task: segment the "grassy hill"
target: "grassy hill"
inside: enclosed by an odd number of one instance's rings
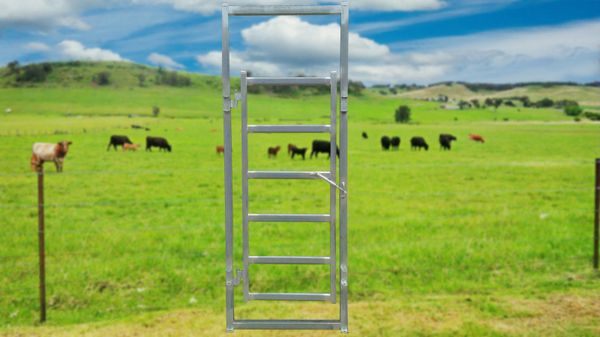
[[[560,85],[547,87],[539,85],[533,85],[506,90],[498,91],[473,91],[462,84],[450,84],[452,85],[441,84],[417,90],[398,93],[399,97],[415,99],[424,99],[436,97],[439,95],[444,95],[456,100],[462,100],[493,98],[505,98],[519,96],[528,96],[533,101],[538,101],[546,97],[555,100],[574,100],[585,106],[600,106],[600,88],[596,87],[568,85]]]
[[[0,87],[67,87],[71,88],[98,87],[128,88],[137,87],[151,87],[169,84],[160,83],[161,73],[176,74],[182,77],[189,78],[190,82],[180,86],[199,88],[215,91],[220,89],[220,79],[215,76],[182,72],[174,72],[139,64],[124,62],[95,62],[73,61],[70,62],[57,62],[47,63],[51,69],[46,73],[47,77],[42,81],[19,81],[18,76],[26,72],[28,66],[20,66],[19,74],[9,72],[8,67],[0,68]],[[98,76],[101,72],[108,74],[108,83],[104,84],[98,83]]]

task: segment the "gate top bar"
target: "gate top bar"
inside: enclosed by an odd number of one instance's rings
[[[228,7],[229,16],[266,16],[289,15],[341,15],[342,9],[340,5],[326,6],[309,6],[287,5],[263,6],[238,6],[232,5]]]
[[[247,85],[330,85],[331,77],[247,77]]]

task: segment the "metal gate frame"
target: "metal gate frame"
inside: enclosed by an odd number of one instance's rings
[[[348,3],[343,1],[340,5],[328,6],[231,6],[224,2],[222,9],[222,63],[224,134],[224,176],[225,198],[226,265],[226,331],[237,329],[319,329],[348,331],[348,279],[347,256],[347,147],[348,73]],[[244,269],[234,276],[233,249],[233,191],[231,110],[233,106],[231,97],[230,74],[229,16],[277,16],[280,15],[338,15],[340,19],[340,59],[339,184],[336,184],[336,153],[337,81],[336,72],[331,72],[329,77],[247,77],[246,72],[241,72],[242,110],[242,182],[243,198],[242,202],[244,247]],[[331,125],[247,125],[247,86],[252,84],[297,85],[331,85]],[[285,133],[292,132],[330,132],[331,160],[330,172],[268,171],[248,171],[247,159],[247,132]],[[330,223],[330,257],[279,257],[269,256],[257,257],[248,255],[248,221],[313,221]],[[330,214],[248,214],[248,179],[322,179],[330,184]],[[335,200],[336,188],[340,190],[339,197],[339,237],[340,283],[339,320],[236,320],[234,313],[234,288],[243,278],[244,300],[260,299],[265,300],[327,300],[336,303],[336,285]],[[248,279],[248,265],[253,263],[278,264],[330,264],[330,292],[326,294],[307,294],[303,293],[289,294],[270,293],[256,294],[249,292]]]

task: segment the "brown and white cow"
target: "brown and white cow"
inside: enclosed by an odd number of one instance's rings
[[[32,170],[37,171],[41,171],[43,163],[46,161],[51,161],[55,163],[56,168],[57,172],[63,172],[63,163],[66,156],[68,152],[69,146],[73,143],[70,141],[62,141],[57,143],[34,143],[32,149],[32,153],[31,164]]]

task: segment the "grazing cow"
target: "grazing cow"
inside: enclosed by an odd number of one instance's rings
[[[326,153],[328,154],[328,158],[330,158],[331,150],[331,144],[329,141],[319,140],[313,140],[312,144],[312,148],[310,158],[312,159],[313,155],[314,155],[316,159],[318,157],[318,153]],[[336,146],[336,153],[339,158],[339,147]]]
[[[440,134],[439,137],[439,142],[442,150],[451,150],[451,143],[452,141],[456,141],[457,139],[456,137],[450,134]]]
[[[110,138],[109,143],[107,147],[107,151],[111,149],[110,148],[112,145],[115,151],[116,151],[118,146],[122,146],[125,144],[133,144],[131,140],[126,136],[122,135],[112,135]]]
[[[224,152],[224,147],[223,145],[220,145],[216,146],[216,153],[219,154],[223,154]]]
[[[294,149],[298,148],[293,144],[289,143],[291,144],[288,144],[288,156],[292,154],[293,149]]]
[[[32,147],[32,151],[31,166],[33,170],[38,172],[42,170],[42,166],[45,161],[53,161],[55,164],[57,172],[63,172],[63,163],[66,156],[68,152],[69,146],[73,143],[70,141],[62,141],[57,143],[34,143]]]
[[[478,142],[483,143],[485,142],[483,137],[481,135],[475,134],[470,134],[469,137],[472,140]]]
[[[268,156],[269,158],[276,157],[278,153],[280,150],[280,146],[275,146],[277,147],[269,147],[268,150]]]
[[[158,147],[160,151],[164,150],[169,152],[173,151],[171,146],[165,138],[159,137],[153,137],[149,136],[147,137],[146,138],[146,151],[151,151],[152,147]]]
[[[292,160],[295,156],[295,155],[299,155],[302,156],[302,159],[305,160],[305,156],[307,149],[308,148],[300,148],[294,147],[292,150],[291,156]]]
[[[383,150],[389,150],[391,141],[389,137],[387,136],[383,136],[381,139],[381,145]]]
[[[363,131],[362,134],[362,138],[364,139],[368,139],[368,137],[367,133]]]
[[[140,147],[140,145],[138,144],[129,144],[125,143],[127,144],[123,144],[123,151],[133,151],[133,152],[137,151]]]
[[[411,139],[411,149],[414,150],[419,150],[422,148],[424,148],[427,152],[429,147],[428,145],[423,137],[414,137],[412,138]]]
[[[392,137],[390,143],[393,150],[398,150],[401,141],[400,137],[394,136],[396,137]]]

